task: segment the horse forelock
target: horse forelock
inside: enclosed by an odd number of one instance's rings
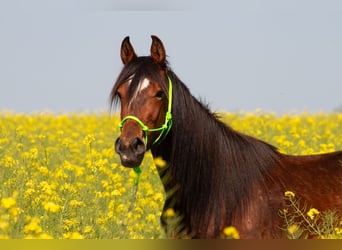
[[[124,83],[128,81],[129,83],[128,93],[128,97],[130,101],[130,105],[138,95],[147,85],[147,81],[154,80],[160,84],[162,89],[166,95],[167,89],[167,85],[160,72],[159,68],[157,64],[153,62],[152,58],[149,56],[147,57],[138,57],[126,65],[124,67],[118,77],[111,92],[110,101],[112,105],[118,103],[117,89]]]

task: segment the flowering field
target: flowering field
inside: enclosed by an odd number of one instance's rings
[[[159,220],[165,197],[151,154],[147,154],[142,165],[142,171],[138,191],[134,196],[134,182],[137,175],[134,171],[121,167],[118,156],[114,152],[114,141],[118,134],[119,118],[115,115],[109,115],[104,113],[92,114],[71,114],[67,115],[39,114],[26,115],[11,113],[0,113],[0,238],[78,238],[83,239],[142,238],[165,238]],[[221,118],[236,129],[264,140],[278,147],[280,151],[292,154],[306,154],[328,152],[342,149],[342,114],[333,113],[327,114],[276,115],[269,113],[253,112],[255,113],[224,113]]]

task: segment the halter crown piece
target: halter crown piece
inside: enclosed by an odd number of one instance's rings
[[[152,129],[148,128],[139,118],[135,116],[129,115],[123,118],[119,124],[120,131],[122,131],[124,123],[128,120],[133,120],[138,124],[139,124],[143,131],[145,135],[145,141],[147,146],[148,140],[148,132],[152,132],[161,131],[159,135],[152,144],[156,144],[164,135],[164,137],[168,134],[171,129],[172,125],[172,115],[171,111],[172,107],[172,81],[169,76],[168,77],[167,75],[169,88],[168,93],[168,109],[165,116],[165,121],[163,125],[161,127]]]

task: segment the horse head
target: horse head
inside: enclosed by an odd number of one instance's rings
[[[122,165],[126,167],[136,167],[140,165],[144,157],[145,152],[155,144],[161,141],[171,129],[172,119],[171,115],[172,99],[172,83],[167,74],[166,59],[166,55],[164,47],[159,38],[152,36],[151,52],[150,56],[140,57],[137,56],[127,36],[123,41],[121,47],[121,59],[124,66],[112,90],[112,101],[120,102],[121,110],[120,114],[122,119],[120,124],[121,134],[117,139],[115,143],[115,150],[120,156]]]

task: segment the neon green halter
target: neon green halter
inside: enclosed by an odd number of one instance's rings
[[[168,82],[169,86],[168,95],[168,109],[165,116],[165,121],[163,125],[161,127],[152,129],[148,128],[140,119],[135,116],[129,115],[123,118],[120,123],[119,125],[120,131],[122,131],[124,123],[128,120],[133,120],[138,124],[139,124],[143,131],[145,135],[145,140],[146,146],[148,143],[148,132],[152,132],[161,131],[159,135],[152,144],[152,145],[156,143],[164,136],[164,137],[168,134],[171,129],[172,125],[172,116],[171,112],[172,106],[172,82],[169,76],[168,77]]]

